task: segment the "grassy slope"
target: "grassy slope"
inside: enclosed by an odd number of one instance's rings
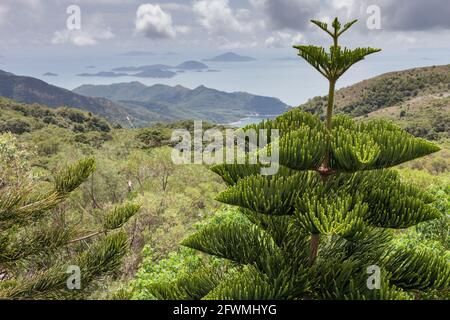
[[[392,120],[414,135],[424,137],[433,140],[437,140],[440,138],[446,138],[450,137],[449,131],[450,129],[450,91],[445,93],[421,95],[402,102],[398,103],[393,106],[377,110],[366,115],[369,119],[376,118],[380,118]]]
[[[425,129],[432,130],[437,134],[436,138],[449,137],[450,125],[445,126],[445,122],[449,123],[450,83],[450,65],[444,65],[434,67],[418,68],[402,71],[388,73],[339,90],[336,94],[336,103],[335,107],[336,113],[342,113],[357,117],[371,117],[386,116],[395,121],[405,128],[421,124]],[[327,99],[326,97],[315,97],[299,107],[304,110],[323,115]],[[400,120],[401,111],[403,116]],[[426,133],[422,134],[426,137]]]
[[[337,110],[345,110],[345,107],[364,101],[366,97],[369,97],[371,93],[376,93],[376,95],[370,96],[385,104],[380,104],[379,108],[389,107],[391,103],[395,103],[398,100],[407,100],[414,96],[420,96],[450,91],[450,65],[437,66],[421,68],[417,68],[401,71],[387,73],[339,90],[336,96],[337,102]],[[385,100],[376,98],[385,96]]]

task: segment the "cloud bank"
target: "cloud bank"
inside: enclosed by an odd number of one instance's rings
[[[450,35],[450,0],[195,0],[158,0],[145,2],[140,0],[2,0],[0,4],[0,42],[14,44],[32,44],[41,43],[89,46],[108,43],[120,45],[164,40],[175,45],[180,44],[195,47],[199,45],[229,48],[245,48],[260,47],[283,48],[299,42],[323,40],[320,32],[309,23],[310,19],[330,20],[338,15],[343,21],[357,18],[361,20],[349,38],[356,43],[366,39],[368,34],[381,43],[392,43],[395,38],[402,44],[427,46],[440,44],[438,40]],[[83,28],[78,31],[66,31],[65,24],[67,18],[66,7],[72,4],[80,5],[83,16]],[[365,26],[368,16],[367,9],[371,4],[380,7],[382,29],[376,31],[370,30]],[[94,18],[101,15],[103,19],[101,24],[95,23]]]

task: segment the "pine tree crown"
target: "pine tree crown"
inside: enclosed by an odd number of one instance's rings
[[[85,158],[67,167],[54,175],[53,184],[47,191],[32,184],[24,186],[5,187],[0,194],[0,274],[4,279],[0,279],[0,299],[51,299],[74,298],[89,294],[90,283],[117,270],[127,252],[128,242],[127,234],[119,229],[140,210],[140,206],[132,203],[125,203],[105,213],[102,226],[96,230],[85,230],[67,223],[63,225],[52,222],[52,210],[66,200],[94,172],[96,164],[94,158]],[[80,267],[82,279],[82,290],[69,290],[67,286],[68,275],[66,270],[71,264]],[[45,268],[38,264],[34,267],[34,260],[40,261],[45,256]],[[77,250],[77,254],[63,255],[65,253]],[[81,243],[91,244],[82,250]],[[36,269],[32,273],[28,268]]]
[[[331,25],[333,29],[329,29],[327,23],[314,20],[310,21],[331,36],[333,40],[333,44],[330,48],[330,52],[326,52],[324,48],[311,45],[297,45],[293,47],[299,50],[298,55],[304,59],[330,81],[335,82],[352,66],[363,59],[367,56],[381,51],[381,49],[369,48],[359,48],[352,50],[345,48],[341,48],[338,41],[341,35],[350,29],[358,20],[354,20],[343,25],[336,17]]]

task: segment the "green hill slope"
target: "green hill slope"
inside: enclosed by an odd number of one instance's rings
[[[230,123],[250,115],[257,114],[274,115],[283,113],[289,107],[278,99],[274,98],[254,95],[243,92],[237,92],[229,93],[201,86],[192,90],[181,86],[174,87],[163,85],[146,86],[138,82],[132,82],[107,85],[84,85],[74,89],[75,93],[92,97],[109,99],[122,106],[133,118],[148,119],[148,122],[163,121],[167,122],[181,120],[191,119],[209,121],[215,123]]]
[[[63,107],[55,109],[39,104],[27,104],[16,102],[16,101],[0,97],[0,132],[11,132],[16,134],[20,134],[37,130],[46,126],[52,125],[80,133],[93,131],[104,132],[111,132],[111,126],[106,120],[89,112],[76,109]]]
[[[347,114],[356,117],[385,117],[390,118],[415,135],[434,139],[450,137],[450,99],[450,65],[442,65],[388,73],[339,90],[336,95],[336,112]],[[299,107],[302,109],[314,113],[322,114],[325,107],[326,97],[315,97]]]

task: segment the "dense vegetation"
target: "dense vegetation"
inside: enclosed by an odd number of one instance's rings
[[[85,157],[96,157],[96,170],[66,201],[52,211],[53,216],[64,212],[69,219],[83,222],[86,227],[95,228],[99,226],[99,220],[109,209],[125,201],[132,201],[141,205],[141,210],[125,227],[129,239],[128,252],[120,270],[92,286],[90,296],[94,298],[118,298],[155,299],[148,289],[159,281],[168,282],[184,276],[205,265],[221,270],[226,270],[232,267],[222,260],[212,259],[179,247],[180,241],[206,224],[229,220],[242,219],[242,214],[214,201],[214,196],[225,188],[221,179],[201,166],[173,166],[170,159],[170,133],[173,128],[186,128],[192,130],[192,122],[164,125],[143,129],[132,130],[119,128],[109,125],[110,131],[93,130],[88,123],[92,115],[82,113],[87,122],[75,122],[64,116],[58,115],[58,111],[41,106],[19,104],[9,100],[2,100],[0,107],[0,120],[16,119],[28,123],[28,131],[18,134],[2,133],[1,154],[12,154],[21,162],[7,160],[0,165],[2,181],[15,179],[24,166],[29,174],[20,175],[32,182],[49,183],[52,173]],[[450,161],[447,143],[441,139],[443,150],[437,154],[400,166],[399,171],[404,179],[429,190],[440,199],[438,207],[443,213],[448,212],[450,205],[450,189],[448,185],[450,178]],[[412,246],[423,243],[423,237],[437,249],[448,253],[448,240],[443,240],[448,221],[442,220],[442,224],[426,223],[414,230],[399,234],[399,240]],[[46,114],[54,119],[53,124],[44,123],[42,116],[33,115],[35,109],[38,114]],[[82,133],[75,128],[78,124],[86,128]],[[78,115],[79,110],[65,109]],[[436,297],[432,294],[423,298]]]
[[[215,201],[216,194],[226,191],[230,195],[218,197],[229,204],[231,195],[221,177],[204,166],[175,166],[170,159],[172,130],[180,128],[193,129],[192,121],[154,125],[148,128],[128,129],[110,123],[97,115],[72,108],[50,108],[37,104],[27,105],[0,97],[0,231],[0,252],[7,246],[8,252],[16,254],[14,262],[0,259],[0,298],[106,298],[110,299],[203,298],[205,290],[193,292],[185,289],[202,278],[196,275],[212,275],[204,284],[213,289],[222,278],[232,283],[245,272],[253,273],[255,266],[244,266],[229,259],[200,254],[196,250],[180,247],[179,243],[188,236],[192,244],[196,234],[210,230],[221,230],[226,226],[234,226],[241,230],[268,230],[269,220],[259,221],[255,229],[257,215],[247,210]],[[336,108],[337,112],[355,116],[356,122],[340,117],[334,120],[334,126],[364,127],[359,123],[382,119],[392,120],[413,135],[437,142],[442,150],[429,156],[401,164],[391,169],[400,174],[388,173],[399,187],[411,182],[436,200],[426,208],[441,218],[390,233],[391,245],[401,253],[416,250],[441,257],[441,261],[449,262],[450,155],[448,82],[449,66],[416,69],[382,76],[336,92]],[[48,203],[40,219],[18,222],[6,233],[2,208],[9,194],[18,195],[18,203],[34,203],[37,193],[27,193],[28,188],[42,195],[58,195],[58,181],[66,181],[68,173],[81,171],[85,173],[54,202]],[[448,287],[398,290],[402,285],[390,286],[385,297],[428,299],[450,299]],[[96,266],[91,269],[83,291],[65,291],[67,264],[91,265],[92,260]],[[321,234],[317,268],[324,266],[324,257],[330,257],[338,266],[342,261],[332,251],[338,246],[325,234]],[[344,287],[326,292],[311,283],[307,291],[308,298],[336,298],[349,291],[354,295],[358,291]],[[305,122],[305,128],[315,123],[320,127],[319,120],[293,109],[282,118],[266,125],[288,124],[291,116]],[[325,108],[327,100],[317,98],[301,108],[323,116],[319,110]],[[139,211],[133,210],[116,224],[110,223],[120,210],[129,206],[139,206]],[[111,249],[108,259],[98,260],[105,244]],[[348,271],[355,270],[349,261],[347,268],[335,278],[344,280]],[[335,159],[331,162],[341,168],[352,163]],[[249,276],[253,282],[268,279]],[[224,168],[216,167],[213,171],[224,174]],[[209,240],[219,237],[220,233],[214,233]],[[296,139],[300,138],[294,132],[288,134]],[[396,268],[395,261],[386,268]],[[416,280],[424,285],[423,276]],[[300,242],[306,249],[311,244]],[[22,239],[37,239],[28,243]],[[214,291],[219,298],[220,288]],[[213,125],[203,125],[206,130]],[[304,258],[309,261],[309,251]],[[424,266],[433,275],[433,270]],[[394,273],[398,280],[401,275]]]
[[[139,205],[130,203],[114,207],[108,212],[99,213],[99,220],[86,228],[81,224],[83,220],[76,220],[65,211],[55,212],[70,196],[95,170],[95,159],[86,158],[62,170],[47,181],[28,179],[32,174],[26,160],[27,155],[25,151],[18,151],[15,138],[9,133],[0,136],[0,170],[1,175],[0,194],[0,269],[1,276],[0,289],[0,298],[5,299],[72,298],[87,297],[95,286],[93,282],[106,275],[118,270],[126,253],[127,241],[125,232],[112,233],[113,230],[120,229],[139,209]],[[78,290],[70,290],[67,272],[77,271],[80,275],[71,282]],[[97,242],[93,238],[100,238]]]
[[[2,123],[15,122],[27,124],[25,130],[11,134],[13,128],[7,127],[0,134],[0,148],[2,155],[10,155],[0,162],[1,183],[21,177],[27,182],[51,186],[53,174],[71,165],[78,160],[86,158],[95,158],[96,168],[83,184],[68,195],[66,200],[50,211],[48,219],[55,219],[64,215],[64,220],[75,222],[77,226],[83,226],[83,230],[95,230],[101,225],[106,213],[125,202],[140,204],[140,212],[124,227],[128,240],[126,256],[119,270],[98,282],[82,297],[109,297],[107,290],[115,287],[117,283],[130,280],[136,272],[143,258],[149,259],[143,250],[144,246],[151,247],[153,253],[151,258],[155,262],[167,257],[169,253],[178,250],[178,244],[184,236],[195,229],[194,224],[214,214],[219,205],[213,199],[215,194],[223,188],[222,181],[202,166],[190,166],[182,167],[173,165],[170,158],[171,130],[177,128],[193,129],[193,123],[189,121],[169,124],[160,124],[150,128],[131,130],[111,125],[101,118],[79,110],[66,108],[52,109],[38,105],[27,105],[2,98],[0,102],[0,118]],[[205,129],[211,127],[205,124]],[[12,158],[21,162],[9,160]]]

